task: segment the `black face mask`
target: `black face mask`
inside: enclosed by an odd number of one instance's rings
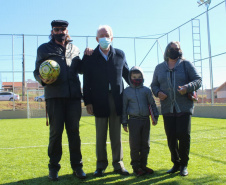
[[[53,34],[53,38],[59,42],[63,42],[66,38],[66,34]]]
[[[141,84],[143,81],[143,79],[131,79],[131,83],[136,87],[140,85],[141,85]]]
[[[172,59],[176,59],[181,56],[182,56],[182,53],[180,51],[173,49],[175,48],[170,48],[169,52],[169,56],[168,57]]]

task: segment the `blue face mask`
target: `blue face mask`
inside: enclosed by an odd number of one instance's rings
[[[103,37],[104,38],[99,38],[99,43],[101,48],[105,50],[106,49],[110,46],[111,42],[111,38]]]

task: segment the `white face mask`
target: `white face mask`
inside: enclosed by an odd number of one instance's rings
[[[99,43],[101,48],[105,50],[110,46],[111,42],[111,38],[103,37],[104,38],[99,38]]]

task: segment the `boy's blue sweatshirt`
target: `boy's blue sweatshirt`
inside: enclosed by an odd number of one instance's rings
[[[125,125],[126,125],[128,121],[128,115],[132,116],[141,117],[148,116],[150,115],[148,105],[151,105],[155,118],[158,119],[159,114],[153,97],[150,88],[143,86],[143,82],[140,86],[136,87],[132,84],[130,80],[131,78],[131,72],[135,70],[139,70],[143,77],[143,73],[142,70],[138,67],[134,66],[136,67],[131,68],[129,75],[129,80],[130,86],[125,89],[123,93],[123,105],[122,124]]]

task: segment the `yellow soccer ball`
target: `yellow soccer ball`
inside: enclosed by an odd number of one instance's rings
[[[47,60],[45,61],[41,64],[39,68],[39,72],[40,74],[43,79],[49,79],[47,80],[53,79],[57,79],[60,73],[60,67],[58,63],[56,61],[52,60]]]

